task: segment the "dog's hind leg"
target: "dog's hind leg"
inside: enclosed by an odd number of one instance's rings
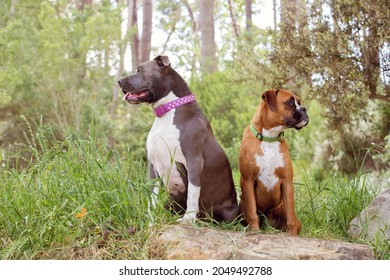
[[[225,221],[229,223],[234,221],[238,216],[239,212],[239,208],[237,205],[237,203],[231,202],[229,206],[224,207],[218,211],[221,217],[221,220],[219,221]]]
[[[203,168],[203,162],[204,164],[203,158],[196,158],[194,157],[188,167],[188,181],[187,202],[187,206],[184,216],[177,221],[184,223],[193,222],[196,220],[199,209],[199,203],[201,190],[200,181],[200,172]]]

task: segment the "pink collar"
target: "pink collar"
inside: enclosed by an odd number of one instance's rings
[[[185,96],[174,100],[158,107],[153,110],[156,116],[157,117],[161,117],[171,110],[186,104],[191,103],[196,101],[195,95],[194,94],[190,94],[190,95]]]

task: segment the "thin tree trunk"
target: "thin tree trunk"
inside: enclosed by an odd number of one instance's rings
[[[246,29],[245,37],[247,45],[247,49],[253,52],[253,46],[254,46],[253,42],[252,25],[253,27],[252,16],[252,0],[245,0],[245,9],[246,25]]]
[[[76,3],[76,5],[79,11],[83,11],[86,5],[87,6],[92,4],[92,0],[78,0],[80,1]]]
[[[311,46],[310,33],[308,21],[308,16],[307,14],[305,0],[295,0],[296,17],[297,25],[297,36],[299,39],[298,41],[301,49],[302,49],[303,58],[305,62],[310,59],[312,55],[310,47]],[[307,82],[312,87],[312,82],[311,77],[312,73],[308,69],[304,69],[304,75]]]
[[[252,26],[252,0],[245,0],[245,4],[246,18],[246,31],[249,32],[251,30]]]
[[[218,69],[216,54],[215,38],[214,23],[214,0],[199,0],[199,25],[201,36],[201,60],[200,62],[202,70],[209,73],[216,72]]]
[[[117,102],[117,100],[119,96],[119,89],[120,89],[116,82],[117,81],[122,77],[124,69],[124,58],[126,50],[129,40],[131,32],[131,27],[132,22],[131,17],[130,10],[129,10],[125,36],[124,37],[120,42],[119,45],[119,49],[118,53],[119,57],[119,64],[116,73],[115,77],[115,81],[113,89],[113,94],[111,107],[110,112],[111,118],[114,119],[116,118]],[[132,1],[128,0],[127,2],[128,4],[128,8],[130,8],[131,7],[130,2]]]
[[[273,4],[274,20],[274,33],[276,36],[277,26],[277,5],[276,0],[273,0]]]
[[[232,24],[233,32],[236,38],[238,38],[240,35],[240,30],[238,25],[237,22],[236,18],[232,4],[232,1],[230,0],[228,0],[228,6],[231,18]],[[245,1],[248,2],[248,0]],[[247,22],[248,24],[248,19]],[[250,3],[250,0],[249,1]]]
[[[15,7],[18,3],[19,0],[11,0],[10,15],[11,18],[13,18],[15,11]]]
[[[126,46],[126,44],[122,44],[121,42],[119,50],[119,65],[116,73],[115,80],[116,81],[117,81],[121,78],[124,68],[124,57]],[[117,102],[119,94],[119,87],[116,82],[114,85],[113,92],[112,102],[110,112],[111,118],[114,119],[116,118]]]
[[[331,7],[333,23],[334,28],[333,37],[335,55],[338,59],[341,55],[341,53],[344,53],[345,49],[343,43],[341,39],[342,35],[341,34],[341,29],[339,23],[339,11],[335,0],[331,1]]]
[[[199,40],[198,35],[198,26],[196,21],[194,15],[193,11],[187,0],[183,0],[184,3],[186,7],[192,23],[192,30],[195,37],[195,41],[194,43],[197,47],[198,45]],[[196,52],[193,52],[191,62],[191,77],[193,77],[195,75],[196,71],[196,63],[197,59],[196,56]]]
[[[140,58],[139,60],[140,55],[139,46],[138,23],[137,14],[137,0],[128,0],[128,15],[130,20],[131,18],[131,25],[130,42],[132,57],[132,69],[135,70],[136,68],[140,63]]]
[[[281,17],[280,24],[281,36],[282,40],[280,44],[284,46],[289,50],[294,48],[296,33],[297,19],[296,8],[296,4],[295,0],[281,0],[280,5],[281,5],[280,10],[280,19]],[[297,71],[292,67],[287,69],[285,74],[286,74],[288,78],[286,84],[287,82],[288,87],[293,88],[295,87],[295,81],[290,77],[295,77]]]
[[[169,41],[171,37],[174,33],[176,29],[175,25],[174,25],[170,27],[172,28],[171,29],[168,35],[166,40],[163,45],[162,49],[162,53],[160,54],[164,54],[166,52],[168,45]]]
[[[149,60],[150,58],[151,47],[152,29],[152,21],[153,5],[153,1],[151,0],[143,0],[143,26],[141,42],[141,63]]]
[[[340,15],[339,8],[336,0],[331,0],[331,8],[333,24],[334,28],[333,35],[332,58],[333,63],[331,64],[330,68],[332,72],[334,79],[329,82],[334,84],[331,86],[337,90],[335,91],[343,92],[342,84],[343,85],[341,76],[342,76],[340,65],[342,65],[341,60],[342,54],[346,52],[345,46],[344,46],[342,38],[343,35],[341,31],[340,24],[340,19],[339,21]]]
[[[371,24],[364,37],[362,49],[362,60],[364,77],[365,83],[367,87],[369,92],[369,96],[371,99],[376,98],[386,100],[386,96],[385,98],[381,98],[377,93],[377,89],[380,73],[380,58],[379,54],[380,50],[380,42],[378,34],[378,28],[376,24]],[[376,18],[376,12],[371,10],[370,18]],[[387,100],[390,100],[389,96],[387,96]]]
[[[193,11],[187,0],[183,0],[184,3],[191,19],[192,25],[192,31],[195,32],[197,31],[197,26]]]

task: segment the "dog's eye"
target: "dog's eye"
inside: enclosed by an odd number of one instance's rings
[[[290,99],[291,100],[288,100],[285,104],[290,107],[293,107],[295,105],[294,101]]]

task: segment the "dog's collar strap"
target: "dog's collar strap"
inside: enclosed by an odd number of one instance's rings
[[[276,142],[281,141],[284,135],[284,132],[281,132],[278,136],[274,137],[269,137],[261,135],[254,127],[253,124],[250,124],[250,129],[253,134],[258,140],[268,142]]]
[[[179,98],[167,103],[162,105],[158,107],[153,110],[156,116],[157,117],[161,117],[171,110],[186,104],[191,103],[196,101],[195,95],[194,94],[190,94],[183,97]]]

